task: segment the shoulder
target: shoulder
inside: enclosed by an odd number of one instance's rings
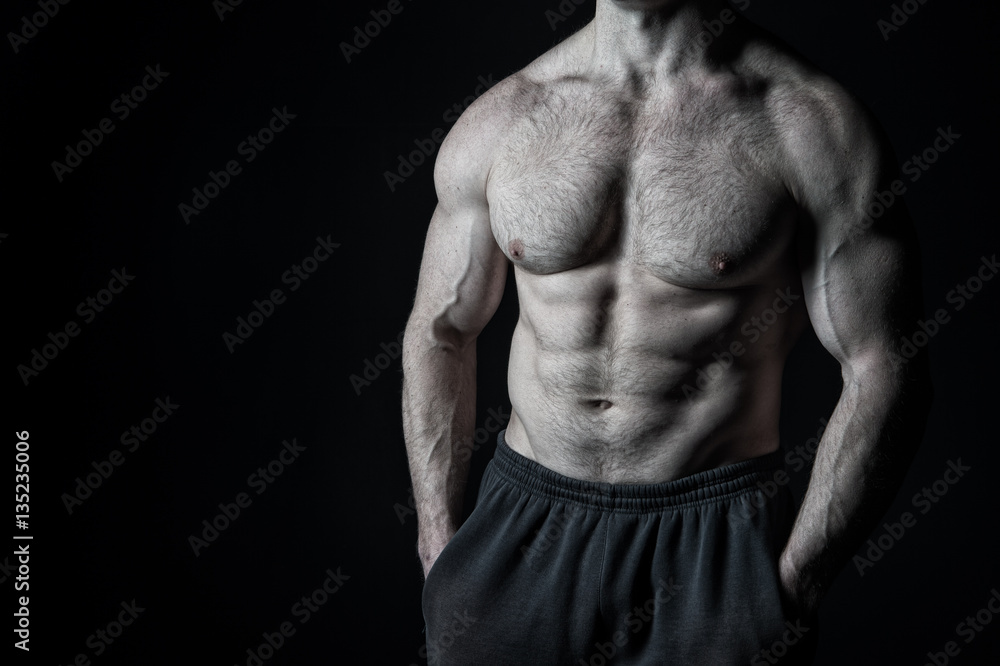
[[[516,72],[493,85],[475,100],[461,115],[446,136],[436,157],[434,178],[440,194],[441,188],[461,182],[468,187],[485,188],[487,178],[498,148],[511,128],[531,103],[536,85],[521,72]]]
[[[498,148],[502,146],[518,123],[531,115],[533,110],[542,105],[550,94],[554,83],[572,74],[566,70],[572,60],[571,55],[579,38],[574,35],[538,57],[522,69],[506,77],[488,89],[463,112],[445,138],[439,151],[435,166],[435,180],[439,187],[462,180],[468,186],[484,188]]]
[[[768,82],[766,100],[767,111],[779,143],[780,166],[787,187],[798,200],[815,199],[821,192],[842,200],[847,193],[858,194],[886,176],[896,166],[890,145],[881,127],[869,109],[840,83],[775,40],[763,40],[748,48],[747,65]]]

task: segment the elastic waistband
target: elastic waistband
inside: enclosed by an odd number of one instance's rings
[[[604,510],[631,512],[644,512],[720,501],[755,490],[759,482],[773,481],[775,471],[783,468],[781,450],[736,463],[697,473],[672,481],[653,484],[616,484],[580,480],[562,475],[516,452],[505,443],[505,429],[498,434],[496,451],[492,463],[495,473],[510,483],[534,495]]]

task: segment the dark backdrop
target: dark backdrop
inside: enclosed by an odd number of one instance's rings
[[[3,408],[5,455],[15,457],[16,431],[29,431],[30,515],[27,529],[10,529],[30,541],[30,655],[14,649],[19,662],[133,664],[243,664],[282,624],[295,629],[266,664],[420,664],[422,643],[416,535],[401,428],[398,338],[410,309],[426,227],[434,205],[431,156],[401,171],[400,161],[447,129],[481,84],[509,75],[591,18],[594,4],[555,0],[488,3],[400,1],[402,10],[348,61],[341,46],[388,2],[321,2],[49,3],[50,18],[39,14],[41,3],[19,0],[4,4],[2,62],[4,201],[0,241],[6,374]],[[863,99],[885,126],[902,162],[932,146],[940,127],[961,135],[916,182],[904,177],[922,248],[926,317],[943,308],[949,316],[930,341],[937,394],[924,443],[886,522],[911,511],[917,519],[897,540],[875,531],[889,547],[871,567],[847,566],[823,606],[822,664],[924,663],[951,640],[960,648],[955,664],[982,664],[998,657],[997,619],[967,643],[957,624],[982,609],[997,586],[996,402],[998,282],[985,282],[971,300],[953,296],[997,250],[995,198],[995,4],[910,0],[911,17],[886,39],[877,21],[892,19],[890,2],[749,1],[744,14],[781,36]],[[839,392],[838,367],[808,333],[789,360],[781,428],[785,448],[804,447],[833,407]],[[517,306],[512,287],[480,344],[479,438],[470,495],[494,446],[487,410],[508,411],[504,369]],[[957,460],[971,469],[923,514],[912,498]],[[1,561],[0,588],[15,611],[16,563],[13,538]],[[283,128],[254,154],[244,141],[269,125]],[[333,594],[306,614],[301,604],[328,580]],[[321,242],[336,247],[327,260],[303,262]],[[205,206],[185,219],[179,204]],[[295,282],[294,264],[313,272]],[[144,82],[131,104],[119,99]],[[806,471],[791,475],[800,494]],[[240,172],[220,177],[231,159]],[[280,288],[282,303],[264,304]]]

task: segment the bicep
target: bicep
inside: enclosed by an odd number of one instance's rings
[[[915,325],[920,312],[919,255],[914,231],[904,200],[899,196],[888,197],[897,172],[895,157],[883,132],[862,109],[849,109],[833,129],[818,128],[808,157],[804,159],[804,176],[800,188],[799,262],[808,314],[821,344],[845,367],[884,362],[892,356],[907,328]],[[817,134],[822,133],[822,140],[815,142]]]
[[[449,204],[439,203],[432,217],[425,243],[412,319],[427,326],[438,340],[462,346],[476,337],[492,317],[500,303],[506,282],[507,260],[497,245],[491,230],[487,202],[478,200],[456,202]]]
[[[916,248],[905,207],[900,203],[891,223],[862,227],[866,219],[840,211],[812,222],[813,228],[803,232],[799,250],[805,301],[810,320],[820,342],[843,365],[885,361],[895,352],[898,340],[908,326],[914,326],[919,313],[919,273]]]
[[[486,188],[491,159],[491,148],[497,140],[497,105],[489,94],[485,94],[464,112],[443,142],[436,160],[434,178],[438,199],[427,233],[411,323],[420,325],[433,336],[435,344],[447,344],[462,347],[474,340],[492,317],[500,303],[506,282],[508,262],[492,234]]]

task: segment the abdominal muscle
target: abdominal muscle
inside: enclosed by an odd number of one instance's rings
[[[504,439],[513,450],[570,478],[613,483],[659,483],[777,450],[781,376],[785,359],[806,318],[800,301],[766,325],[760,317],[773,307],[777,292],[788,288],[793,275],[775,275],[759,284],[726,289],[688,288],[668,283],[639,266],[605,262],[550,275],[516,272],[521,315],[513,336],[508,377],[512,414]]]

